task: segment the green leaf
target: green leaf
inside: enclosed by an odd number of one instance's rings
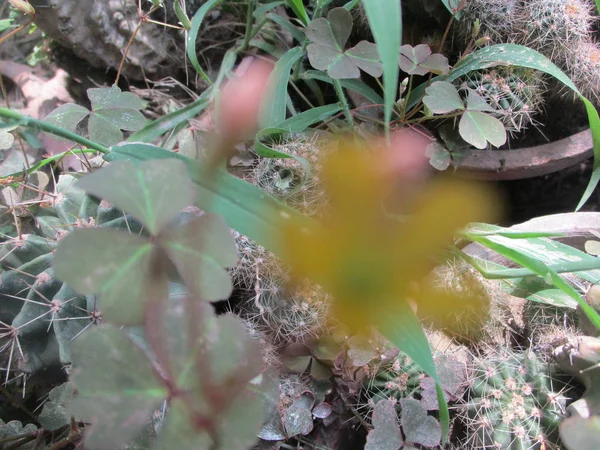
[[[313,20],[307,28],[306,35],[311,42],[306,48],[311,65],[318,70],[326,70],[329,76],[334,79],[351,78],[360,78],[360,69],[375,77],[381,76],[382,72],[377,46],[366,41],[361,41],[354,47],[344,52],[345,46],[352,29],[352,17],[350,12],[342,6],[329,11],[327,18],[320,18]]]
[[[600,256],[600,241],[590,240],[589,240],[585,242],[585,251],[591,255],[598,256]]]
[[[315,124],[325,120],[341,111],[341,105],[338,101],[338,103],[312,108],[287,119],[277,125],[276,128],[284,130],[289,133],[298,133],[304,131],[309,127]]]
[[[74,396],[74,386],[72,382],[66,382],[52,389],[49,394],[49,399],[45,404],[39,416],[39,420],[40,424],[44,429],[54,431],[70,423],[70,416],[67,411],[68,404]]]
[[[30,435],[36,432],[37,428],[35,424],[31,423],[24,426],[19,420],[12,420],[6,423],[0,418],[0,440],[7,442],[3,447],[10,447],[11,444],[15,444],[19,442],[19,437],[26,435]],[[34,450],[36,445],[36,441],[35,439],[25,443],[18,445],[19,450]]]
[[[187,35],[186,48],[187,55],[192,65],[203,79],[210,85],[212,84],[210,79],[202,69],[198,60],[196,49],[197,37],[204,18],[208,11],[220,4],[224,0],[209,0],[199,8],[194,15],[191,22],[191,27]]]
[[[6,150],[11,148],[13,144],[14,140],[14,136],[10,132],[18,127],[18,125],[12,125],[8,126],[0,127],[0,150]]]
[[[430,160],[430,165],[437,169],[441,171],[445,170],[451,165],[452,159],[450,152],[442,145],[439,142],[435,141],[426,146],[426,155]]]
[[[256,8],[253,13],[253,16],[259,19],[263,18],[269,11],[277,7],[285,4],[287,2],[284,0],[278,0],[280,1],[276,1],[264,4],[261,5]]]
[[[404,443],[398,422],[395,403],[395,399],[383,399],[376,403],[372,415],[372,419],[373,429],[368,432],[365,450],[396,450],[401,449]]]
[[[460,20],[462,16],[463,12],[462,9],[458,9],[463,6],[463,0],[441,0],[444,5],[453,16],[454,16],[456,20]]]
[[[138,166],[130,162],[122,161],[111,164],[83,177],[76,183],[76,187],[82,189],[88,193],[103,199],[137,219],[155,236],[169,224],[184,207],[190,206],[193,202],[193,187],[184,164],[178,160],[160,161],[146,161]]]
[[[0,20],[0,33],[4,32],[7,29],[11,27],[13,20],[13,19],[8,18],[10,19],[4,19]]]
[[[216,170],[208,176],[203,163],[157,147],[146,144],[128,144],[112,148],[110,153],[105,155],[105,159],[112,161],[123,159],[139,164],[144,161],[153,160],[177,159],[183,161],[195,186],[196,196],[196,205],[204,211],[209,212],[222,216],[230,227],[247,236],[258,244],[275,252],[281,248],[282,237],[281,230],[270,218],[277,217],[284,217],[310,229],[319,226],[317,222],[304,216],[295,210],[283,204],[273,197],[267,194],[261,189],[230,174],[221,168]]]
[[[430,72],[439,75],[448,73],[449,69],[448,59],[443,54],[432,54],[430,47],[426,44],[420,44],[415,47],[407,44],[401,47],[399,62],[399,67],[405,72],[411,75],[424,75]]]
[[[151,142],[167,132],[190,119],[195,117],[200,113],[205,110],[210,103],[209,96],[210,90],[207,89],[198,99],[186,106],[164,116],[152,122],[138,131],[132,134],[127,140],[127,142]]]
[[[440,445],[441,435],[441,427],[437,420],[433,417],[428,415],[426,410],[422,405],[420,401],[412,398],[405,398],[400,400],[401,418],[402,429],[405,436],[405,440],[411,444],[419,444],[425,447],[436,447]]]
[[[295,40],[301,43],[304,41],[305,37],[304,32],[285,18],[280,15],[276,13],[270,13],[266,15],[268,19],[277,24],[284,30],[288,32]]]
[[[163,246],[176,267],[179,274],[192,293],[204,301],[211,302],[226,299],[231,295],[232,285],[230,275],[223,267],[232,267],[237,263],[238,257],[236,246],[230,231],[223,219],[218,216],[206,214],[192,220],[184,225],[166,231],[159,239],[159,245]]]
[[[597,185],[600,180],[600,119],[598,112],[590,101],[583,96],[567,75],[547,58],[536,51],[525,46],[514,44],[498,44],[485,47],[470,54],[457,63],[449,75],[447,81],[453,81],[472,71],[500,65],[512,65],[532,68],[551,75],[575,92],[583,102],[587,112],[594,145],[594,162],[592,176],[576,209],[580,209],[594,192]]]
[[[187,30],[190,30],[192,25],[191,22],[185,12],[180,2],[183,2],[183,0],[175,0],[174,3],[174,10],[177,17],[180,21],[181,25]]]
[[[157,275],[150,274],[151,264],[156,253],[154,246],[149,240],[117,229],[105,228],[81,228],[73,231],[63,238],[55,252],[53,267],[55,276],[83,295],[90,295],[100,293],[100,308],[106,321],[122,324],[139,324],[143,319],[144,305],[153,299],[166,299],[166,283]]]
[[[285,0],[288,5],[294,12],[298,18],[302,21],[304,25],[308,25],[309,21],[310,21],[306,11],[303,4],[302,0]]]
[[[389,135],[392,112],[396,101],[398,78],[399,74],[398,57],[400,52],[402,31],[402,14],[400,1],[392,0],[362,0],[362,1],[371,31],[374,37],[383,66],[384,101],[384,112],[386,135]]]
[[[184,450],[210,449],[216,447],[212,437],[218,438],[219,449],[244,450],[252,446],[266,416],[266,405],[264,396],[274,388],[264,375],[259,375],[261,368],[260,346],[257,341],[250,338],[242,322],[233,316],[215,317],[212,306],[192,298],[175,299],[168,303],[154,304],[149,310],[147,326],[155,331],[155,353],[175,391],[180,393],[171,403],[168,414],[153,448],[158,449],[171,448],[173,442],[177,442],[177,448]],[[203,423],[193,418],[203,417]],[[215,432],[211,435],[207,432],[209,428]]]
[[[375,91],[361,80],[359,79],[342,79],[337,82],[345,89],[351,90],[360,94],[376,104],[383,104],[384,102],[383,98]],[[333,84],[333,80],[325,74],[319,71],[313,70],[306,70],[300,77],[307,80],[317,80],[331,84]]]
[[[490,236],[486,237],[476,236],[470,236],[473,240],[482,244],[491,249],[496,251],[502,255],[541,276],[547,283],[551,283],[557,288],[561,290],[575,300],[594,326],[600,329],[600,316],[596,310],[592,307],[578,294],[576,290],[559,275],[545,264],[542,259],[530,256],[533,243],[525,241],[509,239],[501,236]]]
[[[167,391],[145,353],[131,341],[124,331],[117,327],[109,325],[100,325],[81,336],[73,345],[73,370],[71,379],[78,394],[69,405],[68,414],[92,424],[86,428],[85,439],[86,448],[113,450],[129,442],[142,430],[154,411],[158,409],[168,395]]]
[[[577,307],[577,302],[575,301],[568,295],[560,289],[544,289],[536,292],[526,297],[527,300],[552,306],[557,307],[567,308],[574,309]]]
[[[566,419],[560,423],[559,427],[560,437],[567,450],[597,450],[600,446],[600,417],[596,416],[592,416],[588,418],[574,416]]]
[[[481,149],[485,149],[488,142],[494,146],[499,147],[505,143],[507,136],[506,131],[502,122],[494,117],[479,111],[466,110],[463,114],[459,123],[459,131],[462,138],[475,147]]]
[[[464,110],[464,105],[462,99],[461,99],[455,86],[451,83],[444,81],[438,81],[432,83],[426,90],[427,95],[423,98],[423,102],[433,113],[440,114],[444,114],[459,110]]]
[[[60,106],[51,112],[45,117],[44,121],[60,127],[74,133],[78,125],[90,112],[87,108],[73,103],[67,103]],[[65,141],[66,139],[58,137],[57,139]]]
[[[297,60],[301,58],[303,53],[301,47],[294,47],[286,52],[277,62],[269,77],[268,82],[269,89],[265,97],[261,103],[260,114],[260,128],[273,127],[285,120],[286,116],[286,103],[288,82],[290,77],[290,71]]]
[[[469,90],[468,94],[466,110],[461,117],[459,124],[459,133],[464,140],[479,149],[485,149],[488,141],[494,146],[499,147],[505,143],[507,138],[507,134],[504,125],[500,120],[485,113],[484,111],[488,111],[493,112],[494,110],[486,101],[473,90]]]
[[[445,443],[449,427],[449,413],[442,386],[437,373],[436,367],[428,340],[426,335],[419,320],[407,302],[399,298],[396,306],[404,311],[394,317],[384,316],[380,318],[379,331],[397,348],[408,355],[420,368],[436,382],[436,389],[439,406],[439,418],[442,429],[442,444]]]
[[[91,140],[108,146],[116,144],[124,139],[121,130],[136,131],[142,128],[145,124],[146,120],[139,110],[143,107],[141,100],[131,92],[122,92],[118,86],[114,85],[109,88],[91,88],[87,91],[92,107],[92,111],[89,118],[88,129]]]
[[[283,423],[288,439],[298,435],[308,435],[313,429],[313,419],[311,410],[302,405],[298,405],[294,403],[288,407],[283,415]]]

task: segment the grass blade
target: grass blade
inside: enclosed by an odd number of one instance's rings
[[[398,60],[401,46],[402,26],[402,18],[400,2],[396,0],[362,0],[368,21],[371,30],[378,48],[383,67],[384,101],[384,112],[386,136],[389,136],[392,112],[396,99],[398,85],[399,71]]]
[[[269,91],[261,103],[260,122],[261,128],[273,127],[282,122],[286,119],[286,105],[287,91],[290,74],[291,69],[298,59],[302,57],[303,53],[301,47],[294,47],[286,52],[277,62],[268,80],[269,86]]]
[[[288,5],[294,12],[298,18],[302,21],[305,26],[308,25],[309,21],[310,21],[306,11],[303,4],[302,0],[287,0]]]
[[[223,1],[224,0],[209,0],[202,5],[194,15],[191,22],[191,27],[188,34],[186,45],[186,51],[192,65],[203,79],[210,85],[213,83],[200,66],[196,51],[196,42],[199,30],[203,20],[208,11]]]
[[[520,249],[516,248],[510,246],[510,240],[499,237],[494,238],[481,236],[474,236],[473,240],[499,253],[507,258],[528,269],[543,278],[546,282],[551,283],[557,288],[561,290],[576,301],[594,326],[600,329],[600,316],[596,310],[588,304],[570,284],[566,282],[563,278],[541,261],[528,255]]]

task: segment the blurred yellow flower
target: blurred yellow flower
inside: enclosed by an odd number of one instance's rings
[[[351,141],[340,143],[339,149],[324,162],[323,182],[330,199],[329,209],[319,228],[307,230],[293,223],[284,224],[284,246],[285,258],[292,266],[294,277],[307,277],[317,282],[335,298],[330,312],[334,319],[341,321],[355,334],[366,333],[384,319],[406,310],[406,301],[424,305],[428,311],[439,311],[441,316],[454,308],[460,308],[460,299],[447,293],[437,292],[421,283],[435,265],[440,264],[435,258],[451,243],[456,232],[472,221],[493,221],[498,215],[499,202],[492,192],[481,185],[440,175],[416,189],[412,182],[402,185],[404,180],[416,180],[415,174],[409,171],[424,171],[424,167],[406,164],[394,180],[386,170],[384,153],[369,150]],[[393,217],[385,213],[383,206],[384,199],[392,199],[402,198],[403,216]],[[396,152],[411,152],[410,148],[396,150]]]

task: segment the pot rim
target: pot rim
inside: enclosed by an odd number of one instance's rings
[[[590,127],[584,130],[562,139],[537,146],[508,150],[483,150],[472,148],[463,151],[460,160],[454,166],[457,175],[466,178],[485,180],[515,180],[536,177],[559,171],[584,161],[593,155],[593,143]]]

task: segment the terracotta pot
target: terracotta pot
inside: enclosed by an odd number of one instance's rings
[[[586,240],[598,239],[590,230],[600,232],[600,212],[578,212],[576,213],[569,213],[557,214],[539,217],[520,224],[515,225],[509,228],[515,231],[530,232],[557,232],[564,233],[564,236],[552,238],[553,239],[583,251]],[[516,264],[500,255],[492,250],[478,243],[470,243],[462,249],[466,254],[504,265],[508,267],[516,267]]]
[[[590,129],[586,129],[571,136],[557,141],[533,147],[508,150],[479,150],[474,148],[463,151],[462,156],[457,165],[457,174],[463,177],[488,180],[514,180],[535,177],[559,171],[583,161],[592,156],[593,143]]]

